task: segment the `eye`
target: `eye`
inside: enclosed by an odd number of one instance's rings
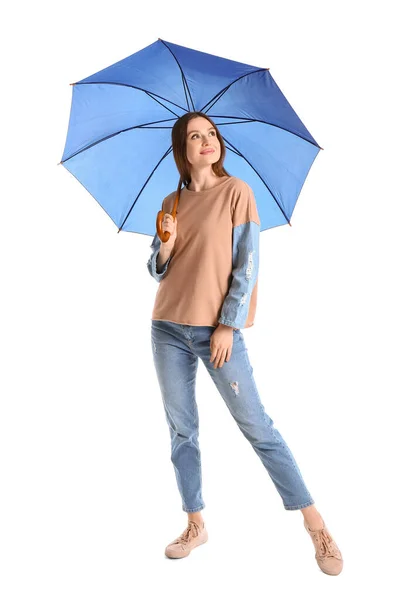
[[[213,130],[209,132],[213,134],[213,136],[216,136],[216,132]],[[193,138],[198,135],[196,132],[191,138],[191,139],[195,139]]]

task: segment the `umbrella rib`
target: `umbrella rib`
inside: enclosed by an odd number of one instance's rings
[[[195,107],[193,101],[187,81],[182,68],[178,60],[173,52],[169,47],[163,39],[162,41],[160,37],[159,39],[166,47],[171,53],[175,60],[181,72],[183,86],[186,98],[187,104],[187,110],[189,113],[190,109],[189,104],[187,97],[185,86],[186,84],[187,92],[189,95],[192,104],[193,110],[194,111],[195,111]]]
[[[283,209],[267,184],[258,172],[253,166],[239,150],[228,140],[223,136],[222,136],[225,141],[237,152],[240,157],[244,159],[258,176],[267,188],[271,195],[274,200],[281,211],[283,215],[289,224],[290,224],[290,220],[285,213]]]
[[[166,106],[156,98],[153,97],[152,93],[149,92],[145,90],[143,90],[151,99],[158,103],[164,108],[170,112],[178,118],[180,116],[177,114],[172,110],[168,107]],[[178,108],[182,108],[180,107],[174,103],[172,103],[176,106],[178,106]]]
[[[159,95],[154,92],[151,92],[143,88],[129,84],[121,83],[117,82],[101,81],[93,81],[89,82],[76,82],[69,85],[91,85],[93,84],[112,85],[128,87],[139,90],[144,92],[148,95],[154,100],[156,99],[152,96],[156,96],[177,107],[182,110],[187,110],[178,104]],[[166,106],[164,104],[160,103],[162,106],[174,114],[173,111]]]
[[[229,144],[229,143],[226,139],[225,137],[224,139],[226,143],[225,145],[226,149],[230,150],[233,153],[240,157],[241,157],[241,154],[234,149],[229,147],[227,144]]]
[[[156,170],[161,163],[171,151],[172,149],[172,145],[171,145],[161,158],[152,171],[143,185],[136,197],[132,205],[122,223],[118,230],[118,234],[123,227],[131,212],[139,197],[149,181]]]
[[[324,149],[317,144],[318,143],[314,143],[310,140],[290,130],[275,124],[259,119],[248,119],[247,121],[241,120],[243,121],[239,121],[232,123],[227,123],[228,124],[239,124],[251,122],[257,122],[266,124],[280,129],[300,138],[316,147],[322,150]],[[208,115],[212,118],[225,118],[240,119],[240,117],[237,117],[225,115]],[[221,122],[217,125],[220,126]],[[222,123],[223,126],[225,123]]]
[[[182,71],[181,70],[181,75],[183,88],[185,93],[185,97],[188,108],[189,110],[189,106],[188,97],[186,86],[185,83],[185,79]]]
[[[157,121],[141,124],[118,131],[111,134],[94,142],[88,146],[79,150],[61,162],[64,163],[68,160],[76,156],[80,153],[85,151],[96,145],[113,137],[122,133],[138,128],[145,128],[149,125],[169,121],[172,119],[167,119],[163,120]],[[171,127],[167,127],[165,128],[171,129]]]
[[[226,91],[235,83],[244,77],[246,77],[259,72],[263,71],[267,71],[270,69],[266,68],[261,68],[248,73],[246,73],[238,77],[238,78],[234,80],[221,90],[203,106],[200,110],[201,112],[205,112],[205,113],[212,108],[213,104],[215,104]],[[211,103],[212,102],[214,103],[206,109],[208,110],[204,110],[207,105]]]

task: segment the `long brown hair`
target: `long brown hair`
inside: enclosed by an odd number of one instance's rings
[[[187,159],[186,149],[187,131],[187,126],[190,120],[196,117],[202,117],[208,120],[215,129],[221,148],[221,152],[219,160],[211,165],[214,172],[219,178],[225,175],[231,176],[225,169],[223,165],[226,153],[226,148],[222,137],[217,127],[211,118],[207,114],[197,111],[195,112],[188,112],[181,116],[175,123],[173,127],[171,136],[172,140],[172,146],[174,159],[178,170],[180,174],[180,178],[177,190],[177,194],[180,196],[181,187],[182,183],[187,186],[191,181],[190,164]]]

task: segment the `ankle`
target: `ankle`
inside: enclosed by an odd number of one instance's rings
[[[204,521],[202,516],[201,511],[196,511],[198,512],[187,513],[188,518],[188,522],[191,521],[193,521],[201,527],[204,525]]]
[[[204,520],[197,518],[189,518],[188,520],[188,524],[191,521],[196,523],[201,529],[204,525]]]
[[[305,518],[307,524],[311,530],[317,530],[322,528],[324,523],[323,519],[322,519],[321,515],[316,515],[311,517]]]
[[[312,529],[320,529],[323,525],[323,519],[321,515],[315,506],[311,505],[311,506],[301,510],[303,514],[304,519],[308,526]]]

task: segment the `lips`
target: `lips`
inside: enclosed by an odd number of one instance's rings
[[[209,154],[214,152],[214,150],[213,149],[209,149],[209,150],[202,151],[201,154]]]

